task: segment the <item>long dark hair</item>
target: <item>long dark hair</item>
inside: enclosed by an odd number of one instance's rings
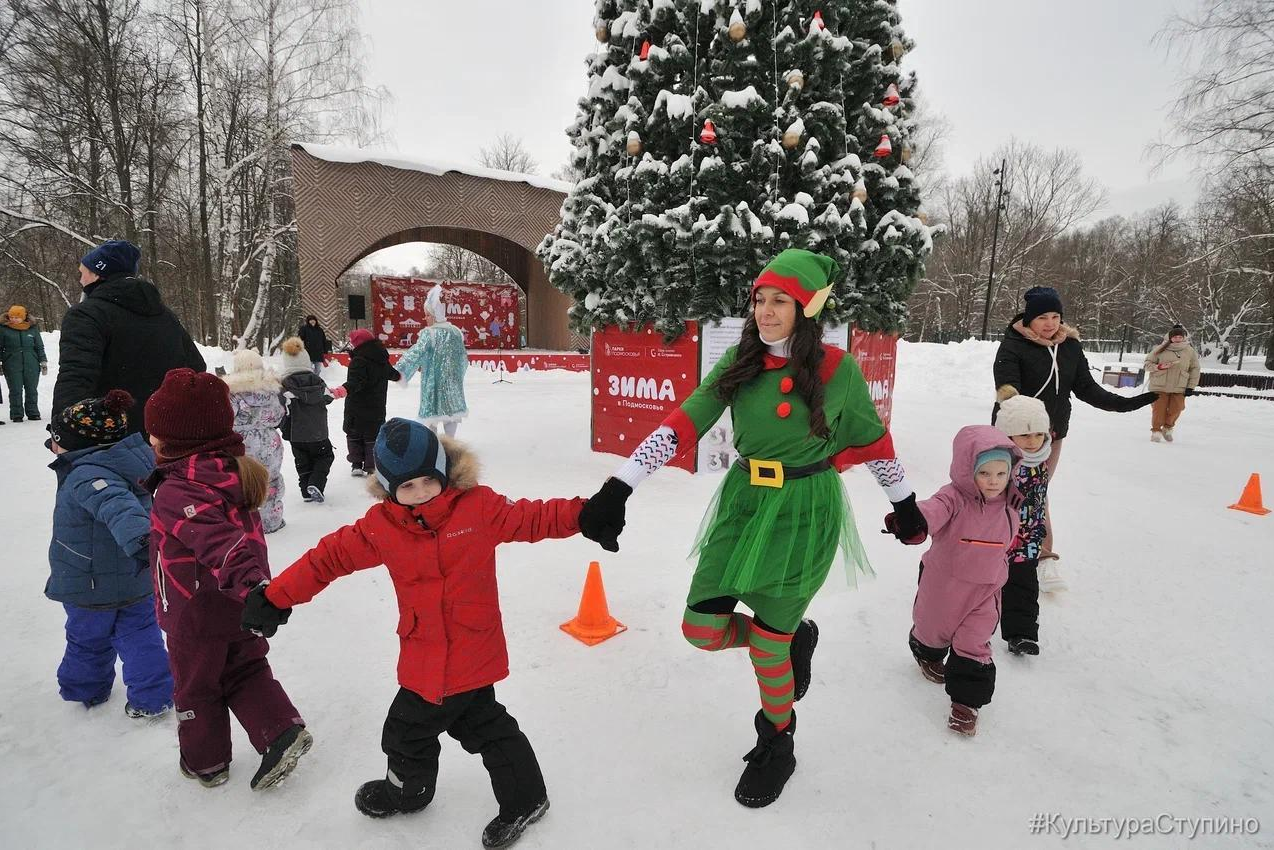
[[[829,432],[823,409],[824,387],[820,375],[820,368],[825,355],[822,345],[823,333],[821,323],[804,315],[798,303],[796,313],[796,321],[790,340],[790,362],[794,369],[794,389],[809,409],[810,435],[819,438],[826,438]],[[745,323],[734,363],[721,374],[715,388],[718,397],[727,404],[732,404],[741,387],[764,371],[764,357],[768,346],[761,340],[754,316],[749,315]]]

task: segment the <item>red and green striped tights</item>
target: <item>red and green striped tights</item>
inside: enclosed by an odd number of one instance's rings
[[[771,631],[760,626],[751,617],[738,612],[719,614],[697,612],[687,607],[683,618],[682,631],[688,642],[700,649],[711,651],[748,647],[759,688],[762,711],[765,717],[781,732],[791,722],[794,693],[794,682],[790,654],[793,635]]]

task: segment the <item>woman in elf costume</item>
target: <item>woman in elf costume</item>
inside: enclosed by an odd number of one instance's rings
[[[638,482],[689,448],[730,408],[739,463],[729,470],[705,517],[694,548],[699,562],[691,583],[682,629],[688,642],[707,651],[748,647],[760,691],[761,709],[754,718],[758,739],[735,791],[736,801],[757,808],[775,801],[795,768],[793,702],[803,697],[810,682],[810,664],[818,636],[817,626],[802,617],[841,550],[852,580],[855,569],[870,572],[838,472],[856,464],[867,464],[894,505],[897,531],[906,540],[924,532],[924,522],[856,361],[843,350],[823,343],[819,318],[838,268],[829,257],[791,248],[774,257],[752,285],[752,309],[738,345],[728,350],[697,390],[652,433],[588,503],[579,517],[582,533],[614,552],[623,527],[625,502]],[[753,611],[753,617],[734,611],[740,601]]]

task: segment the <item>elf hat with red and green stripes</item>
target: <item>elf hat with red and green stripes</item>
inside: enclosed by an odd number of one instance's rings
[[[802,249],[786,249],[769,262],[754,282],[752,289],[753,296],[757,288],[765,286],[775,287],[790,296],[800,304],[806,317],[816,318],[824,308],[832,289],[832,279],[841,271],[836,262],[829,257]]]

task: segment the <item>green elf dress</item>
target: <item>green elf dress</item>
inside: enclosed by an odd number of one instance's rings
[[[688,607],[720,596],[739,599],[770,627],[792,633],[841,551],[851,582],[858,572],[871,574],[839,472],[857,464],[867,464],[892,501],[900,501],[912,493],[856,360],[842,349],[824,343],[820,377],[824,386],[824,414],[829,432],[826,438],[810,434],[809,410],[794,385],[794,373],[783,342],[769,345],[763,372],[740,388],[729,406],[717,396],[717,380],[735,361],[737,347],[730,348],[693,394],[654,431],[614,476],[631,487],[685,450],[692,449],[729,407],[740,462],[730,468],[704,516],[694,547],[697,563],[687,600]],[[775,286],[793,297],[809,317],[816,317],[826,301],[835,264],[829,258],[796,248],[782,252],[765,268],[752,287]]]

